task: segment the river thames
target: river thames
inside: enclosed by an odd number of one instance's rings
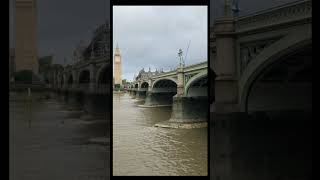
[[[48,99],[44,98],[47,94],[32,93],[32,104],[26,104],[26,93],[18,93],[10,92],[9,110],[10,114],[10,180],[101,180],[109,179],[110,167],[110,146],[90,143],[90,139],[101,137],[109,137],[109,121],[96,119],[91,121],[84,121],[80,119],[81,111],[72,111],[66,110],[70,107],[60,100],[59,96],[53,97]]]
[[[207,145],[207,128],[191,129],[173,129],[153,127],[156,123],[168,120],[171,114],[171,107],[165,107],[149,108],[137,107],[144,102],[140,100],[133,99],[128,93],[122,94],[113,94],[113,175],[169,175],[184,176],[186,175],[207,176],[208,172]]]

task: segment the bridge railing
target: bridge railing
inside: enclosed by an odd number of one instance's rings
[[[237,18],[235,24],[237,33],[238,32],[242,32],[260,28],[293,22],[304,20],[304,19],[313,17],[312,16],[312,4],[310,0],[301,0],[303,1],[298,1],[290,3],[280,6],[251,14]]]

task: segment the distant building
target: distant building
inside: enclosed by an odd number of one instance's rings
[[[80,42],[77,48],[78,48],[79,52],[76,52],[80,57],[79,61],[80,60],[90,60],[91,58],[95,58],[99,57],[108,56],[110,52],[109,47],[110,49],[110,28],[108,22],[106,22],[95,29],[93,36],[90,43],[88,44],[82,41],[83,42]],[[87,47],[84,49],[82,48]]]
[[[150,68],[149,67],[149,71],[145,71],[144,68],[140,70],[138,75],[136,76],[135,74],[134,79],[134,80],[145,79],[147,79],[152,76],[155,75],[162,73],[163,73],[163,70],[157,71],[159,70],[157,70],[153,72],[152,72]]]
[[[117,86],[122,85],[122,62],[121,57],[120,50],[118,46],[119,45],[117,45],[114,56],[114,79],[115,77],[114,84]]]
[[[73,61],[75,62],[83,60],[83,53],[87,47],[87,44],[83,41],[81,40],[77,45],[74,50],[73,53]]]

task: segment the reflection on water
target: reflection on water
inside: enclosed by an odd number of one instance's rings
[[[207,128],[195,129],[177,129],[157,128],[152,126],[156,123],[170,119],[171,107],[151,108],[144,108],[136,106],[144,102],[133,99],[127,94],[113,94],[113,175],[202,175],[207,176]]]
[[[10,180],[93,180],[101,180],[109,178],[109,156],[109,147],[88,143],[88,139],[96,137],[104,137],[109,136],[107,128],[109,123],[105,122],[93,123],[83,123],[79,118],[81,112],[71,111],[66,111],[67,106],[62,102],[55,99],[48,99],[44,98],[43,94],[32,94],[32,104],[28,107],[26,103],[26,94],[16,93],[10,93],[9,109],[10,115]]]

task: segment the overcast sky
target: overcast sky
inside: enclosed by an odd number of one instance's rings
[[[43,56],[53,54],[55,63],[62,63],[65,56],[70,63],[72,55],[72,52],[76,45],[82,40],[89,42],[92,36],[92,33],[98,25],[100,25],[109,19],[110,0],[37,0],[37,39],[38,55]],[[14,36],[12,36],[14,27],[13,18],[14,8],[10,8],[10,26],[9,30],[11,33],[10,37],[11,47],[14,47]],[[14,5],[14,0],[10,0],[10,5]]]
[[[63,58],[66,57],[69,61],[71,58],[72,52],[77,43],[81,40],[89,41],[92,35],[92,32],[97,25],[104,23],[105,19],[109,19],[110,0],[37,0],[37,15],[38,13],[37,22],[37,34],[38,50],[39,56],[54,54],[56,63],[63,63]],[[268,8],[296,0],[238,0],[241,14],[245,14]],[[223,4],[224,0],[211,0],[210,5],[211,13],[210,11],[211,20],[210,24],[212,25],[215,18],[220,17],[223,13]],[[14,8],[12,8],[14,4],[14,0],[10,0],[10,13],[9,18],[10,24],[9,28],[10,38],[10,47],[14,47]],[[194,41],[191,41],[190,50],[190,54],[195,46]],[[188,40],[187,40],[182,43],[185,49]],[[126,48],[122,42],[119,42],[120,47]]]
[[[185,61],[186,65],[202,62],[207,60],[207,6],[117,6],[113,8],[113,44],[118,43],[120,48],[123,62],[122,66],[123,78],[128,80],[132,80],[134,75],[143,68],[147,71],[149,67],[153,70],[162,68],[166,71],[177,67],[179,63],[178,52],[180,47],[185,53],[190,39],[190,44],[187,56]]]

